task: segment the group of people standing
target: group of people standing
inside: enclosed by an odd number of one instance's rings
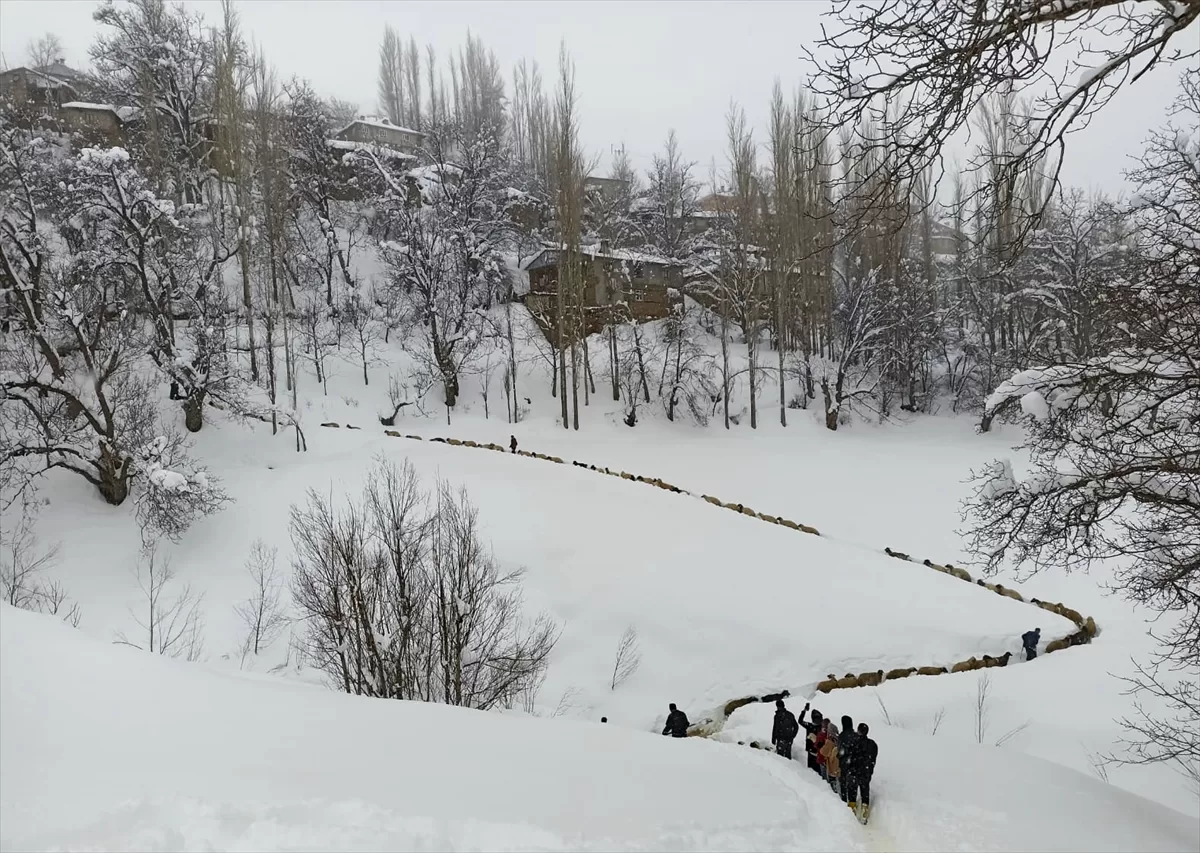
[[[810,705],[806,703],[798,719],[785,705],[783,698],[777,698],[771,740],[778,754],[791,761],[795,739],[803,728],[805,735],[804,744],[808,768],[816,772],[855,813],[860,822],[867,824],[870,810],[870,785],[878,754],[878,745],[869,736],[869,726],[861,722],[856,729],[850,716],[841,716],[841,728],[816,710],[812,710],[808,721]],[[686,737],[689,724],[686,714],[671,702],[662,735],[681,738]]]
[[[786,706],[781,697],[777,701],[771,740],[778,754],[791,760],[794,742],[802,727],[805,732],[805,750],[808,767],[828,782],[835,793],[854,811],[861,823],[867,823],[870,810],[870,785],[878,754],[877,744],[869,735],[869,725],[860,722],[856,729],[850,715],[841,716],[841,728],[816,710],[812,710],[809,720],[804,720],[811,708],[807,702],[798,719]]]

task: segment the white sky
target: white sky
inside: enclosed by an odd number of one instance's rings
[[[473,2],[398,0],[237,0],[244,31],[258,42],[283,79],[295,74],[309,78],[319,92],[359,104],[360,112],[375,112],[377,51],[385,22],[422,45],[433,42],[441,57],[460,46],[469,28],[492,49],[507,72],[522,55],[538,61],[548,85],[553,84],[560,41],[565,40],[576,65],[581,115],[581,137],[590,154],[601,156],[604,173],[611,147],[625,145],[636,168],[646,168],[673,126],[687,158],[699,162],[698,176],[707,179],[710,160],[724,166],[724,117],[733,99],[744,107],[758,139],[763,142],[772,80],[779,76],[787,92],[801,80],[800,46],[813,37],[828,0],[617,2],[500,0]],[[1063,178],[1069,183],[1116,193],[1126,188],[1121,174],[1151,128],[1162,123],[1175,92],[1178,71],[1160,68],[1117,97],[1086,130],[1074,136]],[[68,65],[87,67],[87,50],[97,30],[91,16],[99,0],[0,0],[0,50],[8,67],[25,64],[27,42],[50,30],[63,40]],[[215,24],[221,15],[218,0],[184,0]]]

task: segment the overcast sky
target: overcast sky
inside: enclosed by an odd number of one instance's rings
[[[375,112],[377,51],[385,22],[445,54],[461,45],[468,28],[494,50],[507,74],[522,55],[537,61],[552,84],[560,43],[564,38],[576,65],[581,114],[581,138],[591,154],[601,155],[603,173],[611,147],[625,145],[636,167],[645,169],[672,127],[677,131],[685,155],[700,164],[700,176],[707,178],[709,161],[724,162],[724,116],[732,99],[743,105],[760,141],[764,140],[767,106],[773,80],[778,76],[788,91],[803,80],[799,46],[811,41],[829,4],[826,0],[706,2],[611,2],[494,0],[490,2],[380,0],[238,0],[244,31],[257,41],[283,78],[296,74],[309,78],[319,92],[353,102],[365,113]],[[1177,70],[1156,70],[1117,98],[1086,130],[1074,136],[1063,179],[1070,183],[1117,193],[1125,188],[1121,173],[1151,128],[1162,123],[1176,87]],[[89,46],[97,30],[91,16],[99,0],[1,0],[0,5],[0,50],[8,67],[25,64],[28,41],[50,30],[63,40],[68,65],[87,67]],[[217,0],[185,0],[214,24],[221,17]]]

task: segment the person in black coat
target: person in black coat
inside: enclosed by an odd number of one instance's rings
[[[876,742],[868,737],[869,726],[862,722],[858,727],[852,759],[852,770],[848,795],[848,800],[852,806],[856,803],[861,803],[860,818],[864,823],[868,819],[870,806],[870,784],[879,751]]]
[[[517,452],[518,444],[517,440],[514,435],[510,435],[510,447],[511,453],[515,454]]]
[[[811,722],[804,722],[804,716],[809,711],[810,705],[806,703],[798,719],[798,725],[806,731],[805,746],[808,768],[820,774],[820,768],[815,749],[815,738],[822,728],[823,718],[821,712],[813,710],[811,714]]]
[[[783,699],[779,698],[775,703],[776,707],[772,735],[772,742],[776,748],[777,753],[791,761],[793,742],[800,729],[796,718],[785,706]]]
[[[1022,644],[1027,656],[1026,661],[1036,658],[1037,652],[1037,647],[1040,641],[1040,628],[1037,628],[1022,635]]]
[[[844,802],[852,802],[848,798],[850,782],[854,772],[854,764],[858,742],[858,736],[855,731],[852,718],[846,714],[841,719],[842,725],[838,743],[838,755],[841,777],[840,795]]]
[[[678,709],[675,703],[670,703],[669,708],[669,713],[662,734],[678,738],[686,737],[688,728],[690,724],[684,712]]]

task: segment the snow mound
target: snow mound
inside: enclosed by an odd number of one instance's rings
[[[54,619],[2,606],[0,619],[0,848],[19,851],[57,847],[120,850],[295,849],[418,849],[441,850],[686,848],[846,849],[847,821],[820,798],[808,804],[775,780],[767,756],[751,756],[702,739],[675,740],[600,724],[478,712],[439,705],[364,699],[291,683],[242,678],[90,639]]]
[[[239,677],[92,640],[52,619],[3,606],[0,619],[0,849],[213,850],[735,850],[1195,850],[1200,831],[1186,816],[1048,762],[991,748],[974,748],[883,727],[872,733],[881,745],[872,826],[864,830],[828,788],[798,761],[694,738],[681,741],[599,724],[476,712],[452,707],[351,697],[302,685]],[[768,734],[771,706],[751,705],[736,712],[724,737]]]
[[[920,734],[873,723],[869,734],[879,746],[879,760],[872,784],[871,828],[865,831],[873,849],[912,850],[972,850],[1113,851],[1193,851],[1200,848],[1200,824],[1183,814],[1060,765],[1009,750]],[[721,738],[769,740],[773,707],[752,704],[734,712]],[[816,696],[812,702],[839,722],[846,710],[835,696]],[[797,745],[792,763],[816,784],[824,784],[803,766],[803,750]]]

